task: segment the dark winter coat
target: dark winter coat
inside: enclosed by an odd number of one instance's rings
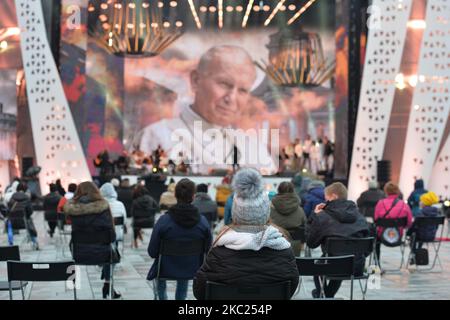
[[[427,226],[419,228],[416,227],[414,222],[412,228],[416,233],[416,239],[419,241],[434,241],[435,239],[438,228],[437,226]],[[416,218],[425,217],[436,217],[440,215],[440,213],[438,209],[434,207],[428,206],[427,206],[423,208],[422,209],[416,217]]]
[[[21,191],[13,194],[9,203],[8,204],[8,209],[12,212],[24,212],[26,218],[30,218],[33,212],[31,201],[30,197],[25,193]]]
[[[374,218],[374,214],[376,205],[377,205],[378,201],[383,199],[386,197],[383,191],[382,191],[378,189],[369,189],[361,194],[357,201],[358,208],[361,214],[366,217],[370,218]]]
[[[140,197],[135,199],[134,199],[132,204],[131,211],[131,215],[133,219],[133,227],[138,228],[153,228],[155,219],[155,215],[159,208],[157,202],[149,195],[144,195]]]
[[[411,209],[413,216],[416,217],[420,212],[421,211],[420,206],[420,196],[428,192],[424,187],[424,181],[420,179],[416,181],[414,186],[414,190],[409,197],[407,201],[409,206]]]
[[[125,207],[126,211],[127,218],[131,217],[131,209],[133,201],[133,188],[131,187],[118,187],[116,191],[117,191],[117,200],[123,203]]]
[[[58,191],[47,194],[44,198],[44,202],[43,204],[44,210],[44,214],[45,220],[50,221],[56,221],[57,219],[57,209],[59,202],[62,197],[59,193]]]
[[[287,281],[291,281],[291,296],[295,293],[299,280],[299,276],[293,252],[290,248],[285,250],[279,251],[268,248],[263,248],[259,251],[247,250],[232,250],[222,246],[220,247],[214,247],[209,253],[205,262],[197,274],[194,280],[193,287],[194,296],[199,300],[204,300],[206,297],[206,282],[209,281],[232,285],[265,285]]]
[[[199,214],[198,209],[190,204],[176,204],[167,211],[167,213],[160,217],[153,230],[148,248],[148,254],[155,259],[153,264],[148,274],[147,279],[152,281],[157,275],[157,270],[160,250],[161,240],[174,240],[187,241],[197,239],[201,239],[205,241],[205,253],[199,256],[183,256],[179,257],[173,256],[163,256],[161,261],[160,278],[193,279],[195,274],[202,264],[204,256],[210,248],[212,239],[210,226],[206,218]]]
[[[12,227],[15,229],[21,229],[25,228],[25,224],[24,217],[29,220],[33,214],[33,210],[30,197],[24,192],[20,191],[21,192],[16,192],[12,195],[11,199],[8,204],[8,216],[12,223]]]
[[[100,231],[110,232],[110,239],[112,244],[116,240],[113,224],[113,219],[109,207],[109,203],[105,200],[92,201],[86,197],[82,197],[76,202],[69,200],[64,206],[64,214],[71,216],[72,226],[72,237],[78,232],[82,232],[83,234],[95,236]],[[76,248],[73,253],[73,258],[77,264],[88,265],[98,265],[103,264],[110,260],[111,250],[111,244],[98,243],[81,244],[73,243]]]
[[[326,254],[326,245],[328,238],[363,238],[369,236],[369,232],[368,225],[365,219],[359,212],[354,202],[346,200],[336,200],[328,203],[325,209],[319,214],[313,213],[309,219],[306,230],[307,245],[311,248],[316,248],[322,245],[322,251]],[[355,256],[355,269],[361,274],[365,259],[365,256]]]
[[[201,193],[196,193],[194,200],[192,203],[192,205],[198,208],[200,214],[204,215],[208,218],[205,214],[207,214],[211,213],[212,220],[208,222],[212,222],[217,220],[217,203],[211,199],[211,198],[207,193],[203,193],[199,192]]]

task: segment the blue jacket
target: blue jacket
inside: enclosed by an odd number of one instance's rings
[[[409,197],[407,201],[408,201],[408,205],[410,206],[412,213],[414,217],[417,217],[421,210],[420,207],[420,196],[428,192],[424,187],[424,183],[423,180],[417,180],[415,183],[414,190]]]
[[[416,228],[417,238],[418,241],[434,241],[438,227],[436,226],[427,226],[419,229]],[[426,206],[428,207],[425,207],[420,211],[416,217],[436,217],[440,214],[438,209],[434,207]]]
[[[228,197],[228,198],[225,205],[224,214],[224,224],[226,225],[230,225],[232,222],[232,206],[234,197],[234,193]]]
[[[305,215],[309,218],[312,212],[313,213],[315,208],[318,204],[325,203],[324,191],[324,187],[318,187],[310,190],[309,190],[304,199],[304,207]]]
[[[148,249],[148,253],[155,260],[148,274],[147,279],[152,281],[157,275],[158,260],[159,255],[160,245],[162,239],[184,240],[205,239],[205,255],[211,246],[212,238],[210,225],[205,217],[198,213],[198,209],[191,205],[183,204],[178,204],[170,208],[167,213],[160,217],[154,227]],[[161,261],[160,278],[192,279],[203,262],[204,255],[200,256],[185,256],[181,257],[169,256],[163,256]]]

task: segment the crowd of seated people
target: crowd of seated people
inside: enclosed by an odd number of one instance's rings
[[[166,192],[158,199],[154,199],[147,188],[140,183],[132,187],[127,179],[120,181],[116,179],[98,186],[91,182],[84,182],[78,185],[70,184],[66,192],[60,182],[49,185],[49,192],[44,198],[44,217],[48,224],[48,231],[50,238],[55,234],[59,217],[63,215],[65,224],[71,224],[73,237],[78,232],[95,233],[101,231],[108,231],[113,248],[117,248],[117,242],[124,239],[124,228],[114,227],[114,218],[131,219],[133,247],[138,248],[140,244],[148,245],[148,255],[154,259],[153,265],[149,267],[148,280],[155,281],[155,295],[162,300],[167,299],[166,278],[177,279],[175,299],[186,300],[189,287],[189,280],[193,280],[193,294],[198,299],[205,299],[207,282],[214,282],[230,285],[265,285],[286,281],[291,283],[291,297],[295,292],[300,279],[295,260],[307,245],[310,249],[321,248],[323,256],[327,256],[326,247],[327,240],[334,237],[358,239],[372,236],[376,238],[376,255],[380,260],[383,229],[374,227],[378,219],[390,219],[407,218],[406,226],[397,229],[399,238],[406,232],[411,241],[411,266],[415,263],[415,252],[422,247],[424,242],[433,241],[436,236],[437,227],[420,228],[413,220],[422,217],[438,217],[441,213],[435,206],[440,202],[436,194],[424,189],[423,181],[416,182],[415,190],[405,202],[398,186],[392,182],[387,183],[382,191],[376,182],[369,183],[369,189],[362,194],[356,203],[347,199],[347,189],[342,183],[334,183],[326,187],[324,183],[298,174],[289,182],[284,182],[279,185],[276,193],[269,197],[260,173],[252,169],[241,169],[233,176],[227,176],[217,188],[216,199],[210,198],[207,184],[196,185],[190,179],[184,179],[176,183],[171,179]],[[33,211],[25,183],[18,180],[12,182],[5,194],[5,219],[13,212],[22,210],[27,223],[26,231],[34,246],[38,250],[36,229],[33,222]],[[111,287],[111,267],[98,262],[100,257],[111,250],[111,246],[85,245],[72,252],[75,261],[90,264],[102,265],[103,297],[121,298],[121,294]],[[176,240],[184,241],[194,239],[201,240],[205,243],[201,255],[179,257],[161,256],[161,241]],[[322,289],[326,298],[335,298],[342,281],[334,280],[323,284],[315,277],[316,288],[312,292],[312,298],[319,298]],[[366,255],[355,255],[355,276],[361,275],[366,264]],[[300,228],[305,228],[305,243],[291,238],[291,231]],[[142,229],[152,228],[149,244],[144,243]],[[223,220],[223,227],[213,232],[218,220]],[[120,263],[120,254],[111,264]],[[164,270],[160,270],[160,264],[164,266]]]

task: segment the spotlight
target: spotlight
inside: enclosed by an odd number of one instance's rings
[[[157,173],[158,171],[159,170],[155,167],[153,167],[152,171],[153,173]]]

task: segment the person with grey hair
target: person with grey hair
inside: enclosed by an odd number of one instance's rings
[[[224,227],[217,237],[202,266],[195,276],[193,286],[194,296],[199,300],[204,300],[206,296],[206,285],[207,281],[231,285],[268,285],[281,282],[290,281],[291,297],[295,292],[299,281],[299,277],[294,255],[291,246],[285,235],[284,231],[270,223],[270,201],[264,187],[262,176],[254,169],[242,169],[236,175],[233,181],[233,190],[235,191],[232,208],[232,225]]]
[[[358,199],[357,203],[360,213],[367,218],[374,218],[374,213],[376,205],[379,200],[386,198],[386,196],[383,191],[379,189],[379,185],[376,181],[372,181],[368,183],[369,189],[363,192]]]
[[[174,160],[181,151],[188,159],[194,172],[204,174],[209,174],[211,169],[226,169],[235,163],[236,157],[241,166],[250,165],[255,167],[266,174],[275,174],[278,169],[268,151],[267,143],[263,143],[257,134],[258,143],[246,143],[250,136],[242,131],[239,139],[227,129],[238,129],[233,127],[239,118],[240,112],[246,108],[251,98],[251,90],[256,79],[256,68],[251,57],[243,48],[235,46],[225,45],[211,48],[201,57],[196,69],[191,72],[190,77],[191,87],[194,94],[194,100],[191,105],[185,107],[177,118],[161,120],[144,128],[142,132],[135,137],[134,147],[150,155],[160,145],[167,152],[169,159]],[[220,151],[212,147],[213,141],[218,141],[217,136],[221,137],[224,146]],[[256,162],[248,158],[255,155],[259,156]],[[194,134],[200,130],[199,134]]]

